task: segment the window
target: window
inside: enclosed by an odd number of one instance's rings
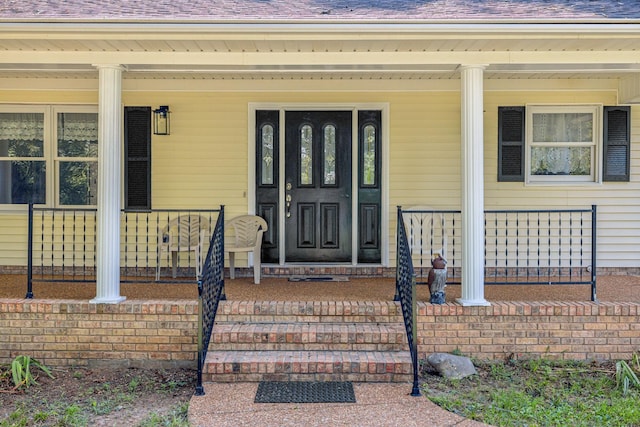
[[[56,196],[57,204],[63,206],[97,205],[98,157],[98,117],[96,113],[56,112],[56,141],[57,152],[55,158],[57,175]]]
[[[601,107],[596,105],[550,106],[533,105],[533,106],[498,107],[498,182],[557,183],[567,184],[605,181],[629,181],[630,147],[630,108],[625,106]]]
[[[51,206],[83,206],[96,204],[97,190],[97,170],[98,120],[96,107],[70,106],[20,106],[2,105],[0,109],[0,204],[8,205],[30,203],[43,204]]]
[[[26,111],[20,112],[0,112],[0,203],[4,204],[39,203],[45,203],[46,197],[47,165],[45,158],[44,126],[45,118],[44,111]]]
[[[601,137],[599,110],[599,106],[533,106],[527,107],[526,130],[526,139],[527,143],[526,162],[527,182],[535,183],[548,182],[593,182],[598,180],[597,169],[598,149],[600,145]]]

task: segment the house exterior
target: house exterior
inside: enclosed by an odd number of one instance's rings
[[[120,302],[120,209],[214,208],[224,204],[227,217],[255,212],[269,220],[262,263],[278,265],[341,265],[394,267],[395,206],[425,206],[462,211],[462,305],[484,305],[484,210],[598,206],[598,267],[637,274],[640,263],[640,109],[640,15],[634,1],[418,1],[296,2],[251,0],[247,1],[97,2],[69,0],[11,2],[0,6],[0,265],[5,270],[26,265],[26,202],[51,207],[97,207],[97,290],[94,302]],[[168,105],[171,130],[155,135],[152,112]]]

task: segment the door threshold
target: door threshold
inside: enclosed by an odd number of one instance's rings
[[[297,264],[289,263],[285,265],[266,264],[262,263],[262,276],[269,277],[307,276],[312,275],[318,276],[323,275],[356,277],[356,276],[365,277],[395,277],[395,268],[387,267],[380,265],[325,264]]]

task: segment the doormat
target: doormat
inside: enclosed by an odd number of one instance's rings
[[[356,403],[352,382],[288,382],[264,381],[259,383],[254,403]]]
[[[345,282],[349,281],[348,276],[291,276],[287,281],[294,282]]]

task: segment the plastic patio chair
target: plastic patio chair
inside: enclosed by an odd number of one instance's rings
[[[254,283],[259,285],[261,272],[261,248],[263,233],[267,231],[268,227],[266,221],[261,217],[254,215],[242,215],[231,219],[228,223],[228,228],[233,229],[234,237],[230,239],[225,240],[225,251],[229,253],[230,279],[235,279],[235,253],[242,252],[253,253],[254,275]]]
[[[203,250],[209,228],[209,220],[201,215],[189,214],[177,216],[170,220],[168,224],[164,227],[158,237],[158,262],[156,268],[156,282],[160,279],[161,262],[163,258],[163,254],[170,253],[172,265],[172,277],[176,279],[177,273],[178,256],[179,252],[194,252],[196,275],[196,280],[202,272]]]

